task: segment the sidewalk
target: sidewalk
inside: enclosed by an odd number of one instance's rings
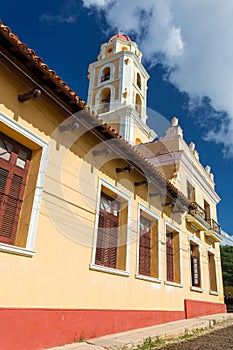
[[[79,343],[75,343],[67,345],[51,348],[50,350],[97,350],[110,349],[114,350],[121,349],[132,349],[138,345],[143,343],[146,338],[151,337],[152,340],[156,340],[157,337],[164,338],[171,338],[180,336],[185,334],[190,333],[195,330],[211,326],[215,324],[224,320],[231,319],[233,322],[233,314],[225,313],[223,314],[218,314],[189,319],[182,320],[149,327],[137,329],[120,333],[105,336],[88,340],[85,342]]]

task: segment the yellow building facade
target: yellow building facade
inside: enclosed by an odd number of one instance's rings
[[[0,269],[2,277],[0,319],[1,333],[0,337],[1,349],[41,349],[107,334],[176,320],[225,311],[219,248],[221,237],[217,220],[216,208],[219,198],[214,189],[213,177],[208,167],[204,169],[193,144],[189,146],[185,143],[178,120],[174,119],[164,138],[150,142],[156,134],[146,126],[146,83],[148,76],[141,64],[141,54],[136,44],[121,33],[102,46],[99,60],[89,68],[90,80],[88,102],[94,111],[71,90],[40,58],[1,23],[0,28],[1,57],[0,138]],[[122,74],[130,65],[134,68],[127,73],[132,78],[122,82]],[[130,128],[124,126],[123,118],[129,116]],[[120,59],[124,67],[117,65]]]

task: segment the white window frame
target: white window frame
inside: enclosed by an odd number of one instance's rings
[[[115,67],[114,64],[110,63],[106,63],[99,71],[98,76],[98,86],[101,85],[111,82],[114,80]],[[109,67],[110,71],[110,78],[108,80],[101,82],[101,79],[103,72],[104,69],[106,68]]]
[[[182,250],[182,231],[170,222],[169,221],[165,221],[165,227],[164,236],[165,242],[164,240],[165,248],[165,252],[164,256],[165,262],[164,260],[165,272],[165,279],[164,283],[167,285],[169,285],[177,287],[183,287],[183,269]],[[167,226],[168,226],[176,231],[179,235],[179,247],[180,265],[180,281],[179,283],[170,281],[167,281],[167,272],[166,253],[166,232]]]
[[[110,273],[111,274],[119,275],[129,277],[130,275],[130,243],[131,221],[131,215],[132,199],[116,187],[110,184],[103,179],[99,178],[97,194],[96,210],[94,230],[94,235],[92,251],[92,258],[91,263],[89,266],[90,269],[93,270]],[[103,185],[105,187],[117,194],[128,202],[128,210],[127,227],[127,231],[126,254],[126,270],[116,269],[95,264],[96,247],[97,241],[98,228],[99,218],[100,203],[101,195],[101,189]]]
[[[24,248],[17,246],[0,243],[0,252],[5,252],[20,255],[31,257],[35,254],[34,245],[36,233],[40,207],[45,178],[49,152],[49,143],[44,140],[30,130],[21,125],[0,111],[0,121],[8,127],[15,131],[36,144],[42,149],[42,152],[39,169],[35,191],[30,220],[27,238],[26,247]]]
[[[110,85],[112,84],[108,84],[101,87],[101,88],[97,93],[95,97],[95,107],[94,105],[95,109],[96,113],[97,113],[99,106],[99,98],[101,93],[104,89],[109,88],[111,91],[111,96],[110,100],[109,111],[111,111],[111,107],[112,103],[115,99],[115,90],[114,86]]]
[[[161,222],[160,217],[147,207],[139,203],[138,206],[138,226],[137,224],[138,231],[137,248],[137,252],[136,271],[135,278],[141,279],[147,281],[153,282],[160,283],[162,282],[161,275]],[[141,210],[153,218],[155,218],[158,222],[158,278],[150,276],[139,274],[139,255],[140,231],[140,214]]]

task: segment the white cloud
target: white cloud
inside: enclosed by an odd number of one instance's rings
[[[233,240],[232,236],[228,235],[226,232],[222,231],[221,230],[221,235],[224,237],[222,243],[221,241],[221,245],[224,245],[222,246],[226,245],[233,246]]]
[[[85,7],[98,6],[105,6],[111,3],[113,1],[111,0],[85,0],[84,2],[83,0]]]
[[[60,13],[54,15],[54,14],[47,13],[43,14],[39,17],[41,21],[44,21],[50,24],[73,23],[75,23],[77,19],[78,14],[76,2],[73,0],[68,0],[62,8],[61,7]]]
[[[224,144],[229,155],[233,156],[233,139],[232,135],[233,129],[233,90],[232,86],[233,74],[233,1],[207,0],[148,0],[144,1],[138,0],[83,0],[83,5],[87,7],[95,6],[96,9],[103,10],[107,21],[113,30],[122,30],[129,34],[133,32],[146,60],[153,65],[159,61],[169,68],[173,68],[167,78],[172,83],[181,91],[187,92],[191,98],[201,101],[207,95],[211,105],[215,111],[226,111],[228,116],[227,125],[225,119],[221,117],[221,113],[213,113],[212,117],[218,116],[216,128],[208,131],[207,138]]]

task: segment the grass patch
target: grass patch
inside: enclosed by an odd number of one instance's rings
[[[144,340],[142,344],[134,348],[134,350],[151,350],[159,348],[164,347],[173,343],[177,343],[188,340],[194,338],[211,331],[215,329],[223,328],[233,323],[233,318],[228,318],[226,319],[218,322],[214,321],[213,322],[210,326],[206,327],[198,328],[190,332],[186,330],[185,334],[182,335],[176,338],[168,338],[164,339],[159,337],[154,338],[153,340],[150,336]]]
[[[210,330],[214,327],[205,327],[207,328],[202,328],[194,330],[193,331],[189,333],[188,331],[184,334],[176,338],[168,338],[164,339],[159,337],[155,337],[157,338],[152,340],[152,338],[150,337],[146,338],[141,345],[139,345],[133,350],[152,350],[162,346],[168,345],[172,343],[181,342],[195,337],[203,333],[208,330]]]

